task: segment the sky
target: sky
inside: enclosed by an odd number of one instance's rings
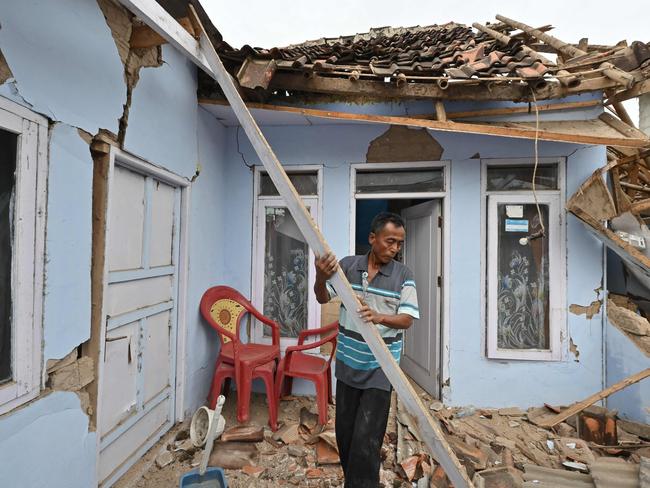
[[[650,0],[629,0],[618,2],[599,0],[545,0],[538,2],[503,0],[497,2],[486,0],[449,0],[444,2],[428,0],[332,0],[318,2],[311,0],[294,1],[280,0],[269,1],[253,0],[200,0],[226,42],[236,48],[246,44],[257,47],[279,47],[314,39],[366,32],[372,27],[392,26],[397,27],[442,24],[452,21],[469,25],[474,22],[496,21],[495,15],[500,14],[533,26],[552,24],[555,28],[549,33],[567,42],[576,42],[586,36],[592,44],[614,44],[621,40],[650,42]],[[633,120],[637,120],[638,110],[635,101],[627,105]]]

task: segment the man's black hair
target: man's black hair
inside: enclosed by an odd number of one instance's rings
[[[392,223],[396,227],[405,227],[405,224],[401,216],[397,214],[389,212],[381,212],[374,217],[371,223],[370,228],[371,233],[377,234],[384,228],[387,223]]]

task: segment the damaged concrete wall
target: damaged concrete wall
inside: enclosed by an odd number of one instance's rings
[[[92,229],[91,214],[93,163],[87,143],[82,140],[77,129],[65,124],[59,123],[52,127],[50,141],[50,161],[48,183],[48,212],[46,242],[46,264],[44,312],[44,358],[49,359],[60,359],[90,337],[90,278]]]
[[[558,362],[536,361],[498,361],[486,359],[481,290],[481,217],[483,210],[480,193],[480,158],[534,157],[533,141],[433,132],[433,136],[444,149],[443,159],[451,161],[451,209],[450,224],[451,248],[450,330],[449,346],[451,383],[445,390],[445,401],[457,405],[471,403],[496,407],[513,405],[526,406],[548,402],[560,404],[573,402],[602,388],[602,312],[593,314],[591,318],[567,313],[568,333],[563,343],[566,358]],[[365,161],[369,143],[387,130],[385,126],[354,125],[274,126],[270,123],[262,129],[282,163],[287,165],[306,164],[323,165],[322,229],[327,240],[338,257],[350,254],[350,227],[349,164]],[[237,150],[236,128],[228,128],[228,170],[226,174],[226,188],[238,190],[227,194],[232,205],[229,217],[234,226],[232,232],[242,239],[226,243],[225,253],[228,258],[224,269],[226,282],[250,296],[252,251],[242,252],[241,243],[252,241],[253,177]],[[568,263],[567,304],[589,305],[597,298],[593,290],[602,285],[602,246],[575,219],[567,218]],[[539,157],[568,156],[566,189],[567,197],[605,160],[604,148],[545,142],[539,142]],[[352,106],[344,108],[371,113],[393,113],[407,110],[388,105]],[[239,147],[247,164],[260,164],[244,135],[239,131]],[[570,340],[578,350],[578,358],[569,351]],[[531,389],[530,382],[521,382],[522,377],[533,378],[536,383]],[[582,111],[582,118],[591,118],[591,111]]]
[[[117,132],[117,121],[121,115],[126,93],[122,65],[108,27],[102,13],[94,0],[65,0],[54,2],[43,0],[28,2],[0,2],[0,9],[0,47],[15,78],[15,83],[3,87],[0,94],[32,107],[36,111],[52,119],[95,133],[101,128]],[[12,88],[18,89],[17,93],[12,93]]]
[[[96,485],[95,478],[95,459],[96,433],[88,431],[88,417],[81,411],[79,399],[73,392],[55,392],[24,408],[0,417],[0,450],[3,467],[0,471],[0,486],[7,487],[13,486],[65,488],[88,488]]]
[[[122,120],[125,150],[189,179],[195,175],[199,161],[203,172],[192,185],[190,240],[191,249],[187,322],[189,328],[186,399],[188,412],[204,401],[217,344],[198,315],[198,298],[207,287],[221,281],[219,265],[223,258],[214,245],[223,234],[219,217],[224,196],[219,189],[223,158],[222,135],[225,129],[211,116],[197,111],[195,67],[168,45],[161,50],[165,66],[141,68],[127,104],[127,78],[122,58],[124,47],[115,40],[104,16],[110,2],[102,0],[103,13],[95,0],[65,0],[58,2],[39,0],[31,2],[0,2],[0,51],[6,60],[6,66],[0,61],[0,94],[49,117],[53,124],[50,132],[48,190],[43,365],[64,357],[90,337],[90,303],[91,221],[93,165],[87,139],[101,129],[117,134]],[[4,455],[0,486],[42,486],[84,488],[96,485],[96,440],[77,391],[44,391],[42,396],[19,410],[0,416],[0,451]],[[154,62],[143,62],[143,66],[159,66]],[[198,143],[197,129],[202,133]]]

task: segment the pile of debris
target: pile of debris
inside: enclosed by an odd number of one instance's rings
[[[618,419],[615,411],[579,402],[580,411],[558,408],[548,405],[524,411],[518,408],[487,409],[470,406],[450,408],[421,391],[420,398],[441,425],[447,441],[477,488],[560,488],[564,487],[607,488],[617,487],[650,488],[650,426]],[[344,482],[337,449],[333,423],[334,407],[330,406],[330,422],[324,426],[318,425],[318,416],[311,411],[315,401],[309,397],[287,397],[282,403],[280,428],[275,432],[254,423],[227,428],[214,446],[208,465],[224,467],[230,488],[291,486],[342,487]],[[430,455],[413,420],[393,393],[390,415],[382,449],[381,485],[386,488],[452,488],[444,471]],[[186,424],[171,433],[158,450],[153,449],[148,469],[134,484],[119,482],[118,488],[177,488],[180,476],[199,465],[203,450],[192,445]],[[252,418],[256,422],[265,416],[265,406],[260,395],[254,395]],[[236,424],[232,414],[228,414],[228,425]],[[561,420],[569,410],[575,413]]]
[[[591,406],[549,428],[562,410],[549,405],[524,411],[518,408],[483,409],[470,406],[459,408],[446,408],[438,401],[427,399],[426,394],[424,399],[444,428],[448,442],[477,488],[542,488],[581,487],[600,488],[623,487],[645,487],[650,478],[650,426],[617,419],[616,412],[600,407]],[[417,429],[401,405],[397,409],[398,428],[397,471],[419,487],[447,488],[451,486],[440,467],[428,456]]]

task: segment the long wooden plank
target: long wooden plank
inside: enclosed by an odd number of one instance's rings
[[[466,111],[450,112],[446,112],[447,119],[472,118],[534,113],[533,107],[527,106],[518,106]],[[540,105],[536,106],[539,112],[544,112],[570,110],[575,110],[583,108],[590,108],[603,105],[601,100],[587,100],[586,101],[553,103]],[[198,102],[204,104],[229,105],[227,101],[205,98],[200,98]],[[249,109],[254,108],[263,109],[271,107],[277,107],[277,105],[248,102],[246,104]],[[433,114],[414,114],[409,117],[417,119],[428,119],[432,120],[436,118]]]
[[[322,254],[331,250],[308,212],[269,144],[264,137],[241,97],[208,38],[203,31],[198,46],[190,44],[187,50],[182,43],[172,39],[172,33],[180,32],[178,28],[168,30],[169,23],[176,23],[154,0],[119,0],[122,4],[138,15],[144,22],[165,37],[193,60],[205,60],[209,68],[205,71],[218,82],[270,177],[278,189],[301,232],[314,252]],[[384,343],[376,328],[363,323],[355,313],[352,316],[387,377],[408,410],[414,417],[434,458],[445,470],[449,478],[457,488],[469,488],[473,486],[465,470],[461,465],[446,441],[440,426],[428,414],[424,405]],[[356,310],[359,306],[358,299],[340,268],[331,280],[347,310]]]
[[[339,77],[329,77],[316,75],[308,79],[300,72],[277,71],[270,83],[269,88],[274,89],[326,94],[342,96],[357,97],[365,101],[369,98],[385,100],[396,99],[453,99],[494,101],[498,100],[528,102],[534,101],[528,83],[500,83],[489,85],[476,79],[476,84],[451,83],[445,88],[441,88],[435,83],[407,83],[399,87],[395,84],[361,79],[356,81]],[[537,89],[535,93],[535,100],[564,98],[570,95],[620,86],[616,82],[604,76],[603,77],[584,79],[577,87],[564,87],[557,83],[548,83],[546,87]]]
[[[526,127],[524,122],[516,125],[512,123],[471,123],[447,121],[429,120],[410,117],[360,114],[355,113],[264,104],[248,104],[248,107],[297,114],[302,116],[380,124],[398,125],[413,127],[419,127],[446,132],[468,133],[493,136],[545,140],[549,141],[640,148],[650,145],[647,136],[629,137],[621,133],[621,137],[611,137],[593,134],[593,127],[589,127],[584,133],[575,133],[575,128],[565,132],[546,130],[537,130],[533,127]],[[566,124],[579,125],[582,121],[567,121]],[[561,124],[564,122],[557,122],[554,124]],[[617,131],[612,131],[615,135]]]
[[[554,426],[585,409],[598,401],[603,399],[625,388],[630,385],[638,382],[650,376],[650,368],[647,369],[626,378],[602,391],[590,396],[584,400],[573,405],[564,410],[555,416],[545,421],[539,423],[540,426],[549,428]]]

